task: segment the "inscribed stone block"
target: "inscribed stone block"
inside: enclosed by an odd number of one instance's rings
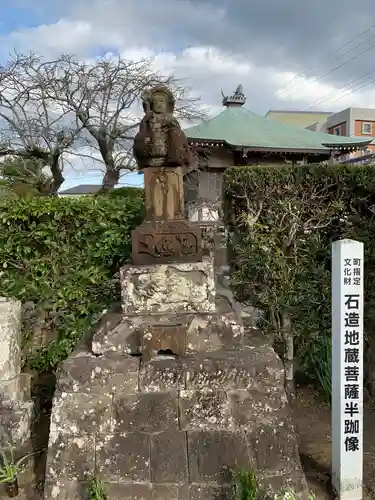
[[[147,363],[141,365],[139,376],[139,382],[140,390],[146,392],[155,392],[174,389],[177,390],[185,389],[185,367],[181,359],[166,357],[158,357],[152,359]]]
[[[282,368],[275,359],[276,357],[274,351],[266,349],[255,350],[246,347],[242,349],[236,349],[228,348],[210,352],[208,357],[207,353],[199,352],[193,357],[184,359],[184,363],[186,367],[186,389],[202,389],[209,388],[217,390],[244,389],[249,389],[260,390],[265,393],[273,391],[275,386],[280,386],[283,382],[283,372]]]

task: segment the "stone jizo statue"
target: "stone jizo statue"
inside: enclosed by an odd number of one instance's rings
[[[175,107],[175,99],[172,93],[167,87],[162,86],[158,86],[144,92],[143,97],[143,107],[145,115],[140,124],[139,132],[137,134],[134,141],[133,153],[140,170],[149,167],[171,167],[188,166],[190,162],[190,155],[187,140],[178,122],[173,115]]]
[[[147,214],[147,220],[133,232],[132,241],[132,255],[134,264],[143,264],[169,262],[195,262],[201,260],[201,229],[192,225],[185,219],[184,208],[183,177],[183,168],[189,166],[190,160],[189,146],[185,135],[173,114],[175,106],[175,98],[169,89],[163,86],[157,86],[143,93],[143,107],[145,115],[140,124],[139,131],[135,137],[133,151],[139,168],[144,174],[145,193]]]

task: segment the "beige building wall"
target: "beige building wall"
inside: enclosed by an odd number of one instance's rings
[[[332,113],[330,112],[313,112],[273,110],[269,110],[265,117],[278,122],[288,124],[294,126],[298,128],[306,128],[314,124],[319,123],[326,122],[328,118]]]

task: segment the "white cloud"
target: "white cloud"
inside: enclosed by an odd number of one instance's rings
[[[78,48],[78,53],[83,53],[90,48],[93,40],[93,26],[87,22],[62,19],[53,24],[40,26],[10,33],[7,38],[8,45],[10,45],[17,50],[23,51],[27,48],[31,51],[45,55],[48,57],[53,57],[63,52],[72,53],[76,53]]]
[[[75,2],[66,16],[55,23],[14,32],[2,39],[6,46],[14,46],[19,50],[33,50],[48,57],[58,56],[61,52],[74,54],[86,58],[98,49],[120,53],[123,57],[135,60],[144,57],[155,56],[154,68],[165,73],[174,73],[189,80],[188,84],[199,94],[208,105],[220,106],[220,91],[222,87],[226,94],[242,83],[248,96],[248,106],[256,112],[265,113],[269,107],[291,106],[296,105],[300,107],[307,106],[321,99],[326,107],[330,105],[327,96],[335,93],[336,88],[315,78],[295,78],[290,85],[290,80],[296,76],[286,68],[284,73],[272,67],[256,66],[251,59],[251,46],[247,59],[240,53],[229,53],[210,45],[194,45],[166,51],[165,44],[170,46],[172,42],[168,39],[170,28],[167,21],[176,22],[184,18],[184,26],[180,29],[195,31],[200,29],[210,19],[210,27],[225,20],[226,10],[207,3],[192,3],[187,0],[177,0],[158,5],[158,9],[152,8],[148,0],[140,0],[139,4],[125,0],[93,0],[88,9],[85,1]],[[336,94],[330,99],[335,110],[345,106],[348,101],[354,100],[357,104],[368,100],[369,92],[359,92],[360,96],[349,94],[346,99],[338,99]],[[254,90],[260,91],[261,95],[253,96]],[[345,92],[340,92],[339,97],[345,97]],[[288,91],[281,91],[285,85]]]
[[[88,60],[100,52],[118,54],[127,59],[138,60],[144,57],[154,56],[153,68],[165,74],[173,74],[184,79],[188,87],[201,98],[207,109],[213,114],[221,111],[221,90],[228,95],[241,83],[247,96],[247,108],[264,115],[270,108],[289,109],[306,109],[314,105],[315,109],[339,110],[349,106],[375,107],[375,93],[370,86],[353,93],[350,87],[340,91],[340,87],[312,77],[308,78],[299,77],[288,67],[260,64],[250,41],[245,50],[242,45],[231,51],[219,47],[218,39],[219,35],[231,36],[233,26],[226,22],[231,8],[218,7],[215,3],[180,0],[158,2],[157,7],[149,0],[91,0],[89,6],[86,0],[66,0],[59,5],[64,15],[54,23],[16,31],[0,39],[3,55],[13,47],[20,51],[34,51],[52,59],[62,53],[71,53]],[[99,164],[85,159],[70,156],[69,176],[79,176],[89,168],[89,175],[98,175]],[[284,48],[280,46],[280,56],[282,59]],[[207,43],[203,43],[203,37],[210,38]],[[180,46],[176,46],[176,32]],[[235,47],[235,39],[230,46]],[[227,25],[227,32],[222,31]]]

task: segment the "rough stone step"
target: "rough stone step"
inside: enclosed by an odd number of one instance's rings
[[[173,354],[181,356],[194,352],[216,350],[243,343],[245,328],[236,312],[226,303],[218,312],[200,313],[201,314],[185,313],[172,314],[168,313],[160,314],[126,316],[121,319],[114,328],[112,323],[108,329],[108,322],[104,321],[93,335],[91,346],[92,352],[97,355],[102,355],[109,352],[115,352],[124,354],[143,355],[148,360],[160,351],[169,351]]]
[[[118,391],[135,392],[140,389],[146,391],[153,390],[217,388],[224,390],[234,387],[242,389],[249,389],[260,384],[270,389],[283,388],[283,380],[284,374],[281,362],[263,336],[257,332],[250,337],[252,345],[236,348],[234,347],[217,351],[195,353],[182,357],[174,357],[158,356],[146,362],[142,362],[141,358],[121,354],[117,352],[110,352],[105,355],[97,356],[87,352],[77,352],[62,363],[58,375],[58,387],[61,392],[96,392],[103,393],[103,386],[106,392],[111,393]]]

